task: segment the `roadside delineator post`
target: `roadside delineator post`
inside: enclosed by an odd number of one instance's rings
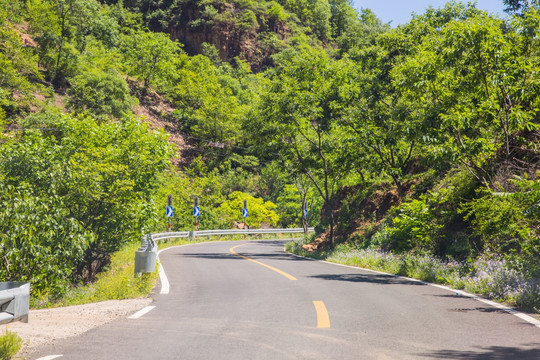
[[[197,232],[198,230],[198,218],[200,215],[200,213],[199,200],[197,196],[194,199],[193,215],[194,217],[195,223],[194,232]]]
[[[172,195],[169,194],[167,197],[167,204],[166,211],[166,215],[168,219],[168,230],[170,233],[171,229],[171,219],[174,213],[172,203]]]
[[[242,228],[246,229],[247,227],[246,218],[247,218],[249,214],[247,204],[247,200],[244,200],[244,202],[242,212],[242,216],[244,220],[244,227]],[[244,234],[244,238],[248,237],[247,236],[247,234]]]
[[[302,208],[302,222],[304,230],[304,234],[307,235],[308,235],[308,218],[309,212],[308,210],[306,201],[304,199]]]

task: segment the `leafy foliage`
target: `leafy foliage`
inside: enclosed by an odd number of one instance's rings
[[[22,338],[15,333],[6,329],[0,336],[0,359],[5,360],[9,360],[13,358],[18,352],[22,346],[23,342]]]
[[[125,114],[129,113],[130,107],[134,103],[134,99],[130,96],[130,92],[127,83],[122,79],[118,73],[111,72],[107,73],[96,70],[84,72],[74,77],[71,82],[71,86],[68,92],[70,96],[68,104],[75,112],[86,112],[97,117],[103,117],[110,116],[118,118]]]
[[[162,232],[167,230],[168,225],[165,216],[165,207],[167,204],[167,196],[172,194],[174,215],[171,219],[171,227],[173,231],[190,230],[194,229],[193,209],[195,197],[199,198],[200,216],[198,225],[200,230],[220,228],[224,224],[216,210],[224,200],[222,193],[222,188],[217,173],[213,171],[209,171],[201,158],[196,158],[184,173],[173,169],[167,171],[158,178],[158,188],[154,196],[156,209],[158,215],[159,221],[153,229],[155,232]]]
[[[229,195],[227,200],[221,204],[217,210],[223,217],[229,226],[231,226],[236,222],[242,221],[242,209],[244,206],[244,201],[247,201],[249,216],[246,221],[249,227],[256,228],[260,227],[262,223],[272,226],[276,226],[279,219],[278,215],[275,211],[277,207],[275,204],[269,201],[265,201],[261,198],[256,198],[247,194],[239,192],[234,192]]]
[[[308,51],[304,54],[293,57],[283,65],[283,70],[267,93],[263,95],[259,108],[260,117],[253,130],[259,139],[263,139],[265,147],[273,148],[280,152],[292,167],[294,172],[304,174],[309,178],[323,200],[328,213],[332,233],[334,224],[332,198],[351,165],[349,147],[351,143],[346,133],[338,125],[346,107],[354,98],[353,86],[354,82],[350,75],[355,66],[346,60],[334,62],[322,53]]]
[[[120,122],[99,124],[91,118],[63,116],[52,121],[52,136],[35,132],[30,130],[0,148],[1,168],[3,179],[0,189],[3,206],[0,215],[2,219],[2,256],[5,260],[0,268],[3,278],[31,281],[34,294],[62,294],[67,281],[81,277],[85,280],[91,280],[99,269],[108,262],[109,254],[117,250],[124,244],[140,237],[141,231],[154,216],[151,206],[150,197],[156,174],[167,165],[170,149],[163,135],[149,133],[148,128],[132,118],[127,118]],[[39,116],[31,121],[39,122]]]
[[[163,33],[155,33],[139,30],[129,32],[122,37],[121,49],[124,55],[123,64],[127,74],[134,76],[143,82],[143,88],[147,89],[149,85],[162,82],[169,76],[170,66],[173,62],[176,54],[180,51],[180,45],[176,42],[171,41],[168,35]]]

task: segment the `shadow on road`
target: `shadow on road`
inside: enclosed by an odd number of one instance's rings
[[[303,261],[310,261],[310,259],[296,257],[282,253],[259,253],[239,252],[239,254],[250,258],[251,259],[263,261],[266,259],[292,261],[296,262]],[[179,253],[172,256],[206,259],[219,260],[240,260],[245,261],[244,259],[237,255],[230,253]]]
[[[418,354],[418,356],[429,358],[442,359],[469,359],[476,360],[485,359],[496,360],[511,359],[518,360],[540,359],[540,344],[532,344],[528,345],[524,345],[522,348],[514,347],[509,347],[495,346],[479,349],[478,351],[442,350],[430,353]]]
[[[391,275],[379,274],[322,274],[309,277],[326,280],[341,281],[364,283],[371,283],[383,285],[406,285],[423,286],[427,285],[424,283],[405,279],[395,276]]]
[[[485,307],[475,307],[473,308],[459,308],[449,309],[449,311],[456,312],[475,312],[494,313],[507,314],[509,313],[501,309]]]

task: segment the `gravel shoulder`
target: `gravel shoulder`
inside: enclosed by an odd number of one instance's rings
[[[31,310],[29,314],[29,323],[16,322],[4,325],[0,325],[0,333],[2,333],[7,329],[16,333],[24,340],[24,345],[22,351],[18,353],[23,358],[37,348],[44,345],[53,345],[60,340],[79,335],[91,329],[117,319],[127,317],[148,305],[152,302],[152,298],[146,298],[142,299],[114,300],[96,303],[58,308],[47,309]]]

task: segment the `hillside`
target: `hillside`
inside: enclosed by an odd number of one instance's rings
[[[152,31],[161,31],[170,34],[172,39],[181,42],[189,55],[204,54],[210,57],[217,56],[223,61],[232,62],[236,57],[250,64],[252,70],[258,72],[275,65],[274,55],[303,42],[313,46],[322,46],[329,47],[343,36],[347,32],[358,29],[359,22],[356,12],[346,0],[290,1],[229,1],[205,1],[193,0],[180,3],[167,1],[157,3],[150,1],[131,0],[123,2],[126,8],[142,13],[144,21]]]

